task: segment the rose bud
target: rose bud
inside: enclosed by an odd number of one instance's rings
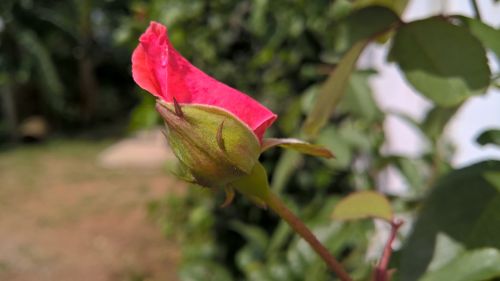
[[[156,22],[152,22],[140,39],[139,44],[132,54],[132,72],[134,80],[138,85],[158,98],[156,108],[164,120],[167,128],[166,135],[172,150],[178,159],[183,169],[187,172],[189,181],[207,187],[224,187],[228,193],[228,199],[233,197],[232,188],[237,189],[255,202],[262,203],[267,193],[267,177],[264,169],[258,161],[259,154],[271,147],[278,146],[295,149],[303,153],[331,158],[331,153],[324,148],[294,139],[263,139],[264,132],[275,120],[277,116],[264,106],[245,94],[214,79],[191,64],[175,50],[168,38],[166,27]]]

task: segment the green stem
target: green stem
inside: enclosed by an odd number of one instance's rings
[[[281,200],[278,196],[271,192],[266,202],[270,208],[289,224],[292,229],[310,244],[310,245],[316,252],[325,262],[332,271],[337,275],[340,280],[345,281],[352,281],[351,277],[348,274],[343,267],[330,253],[326,248],[297,216],[294,215]]]

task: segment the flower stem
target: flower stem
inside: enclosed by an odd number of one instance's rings
[[[289,224],[292,229],[310,244],[310,245],[316,252],[325,262],[332,271],[337,275],[340,280],[345,281],[352,281],[351,277],[348,274],[340,263],[333,257],[325,246],[321,244],[316,237],[299,218],[292,213],[288,208],[281,200],[278,196],[271,192],[266,203],[267,203],[270,208]]]

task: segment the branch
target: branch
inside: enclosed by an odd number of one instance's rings
[[[391,232],[388,240],[384,248],[382,256],[376,268],[374,273],[375,277],[374,276],[374,281],[387,281],[390,279],[390,275],[388,269],[387,269],[389,264],[390,258],[392,254],[392,245],[397,233],[399,229],[403,223],[403,221],[394,219],[391,223]]]

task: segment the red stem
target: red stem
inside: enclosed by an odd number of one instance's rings
[[[391,232],[388,240],[384,248],[382,256],[375,270],[375,276],[374,281],[388,281],[390,276],[389,277],[388,267],[391,255],[392,255],[392,245],[399,229],[403,223],[403,221],[398,220],[394,220],[390,223],[391,225]]]
[[[325,246],[321,244],[315,236],[300,219],[293,214],[286,206],[275,194],[271,192],[266,202],[271,209],[275,212],[291,226],[293,230],[309,243],[310,245],[316,252],[325,262],[332,271],[337,275],[340,280],[345,281],[352,281],[352,280],[341,264],[333,257]]]

